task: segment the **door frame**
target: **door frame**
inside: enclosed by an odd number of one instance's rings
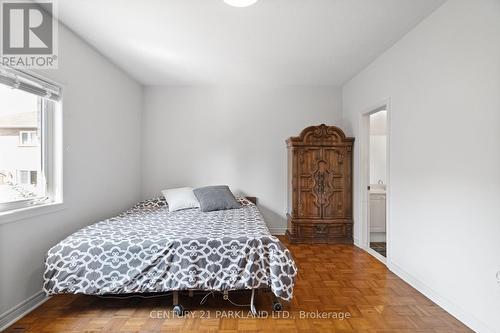
[[[392,111],[391,108],[391,98],[386,99],[359,113],[359,161],[360,165],[359,172],[359,202],[361,223],[360,247],[386,265],[391,261],[391,239],[390,216],[390,187],[390,158],[391,118]],[[369,116],[383,110],[387,110],[387,118],[386,122],[387,130],[386,159],[386,247],[386,258],[370,248],[369,239],[370,230],[369,229],[370,225],[369,218],[370,218],[369,195],[367,188],[369,185],[370,158],[369,153],[370,140],[369,129],[370,129]]]

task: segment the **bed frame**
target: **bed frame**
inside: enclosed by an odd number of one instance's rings
[[[183,316],[186,311],[181,303],[180,304],[179,298],[181,291],[172,291],[173,299],[173,306],[172,310],[176,316]],[[260,288],[255,288],[251,289],[250,304],[249,303],[250,310],[253,315],[257,315],[258,313],[256,309],[255,302],[255,292],[271,292],[270,288],[266,287],[262,287]],[[272,308],[273,311],[280,311],[284,308],[279,298],[273,295],[273,299]],[[189,297],[193,297],[196,292],[204,293],[217,292],[219,291],[196,290],[185,290],[189,293]],[[243,289],[241,290],[223,291],[219,292],[223,294],[223,300],[229,301],[229,292],[234,292],[243,291]]]
[[[173,291],[173,311],[177,316],[181,316],[185,313],[185,309],[179,301],[180,291]],[[255,305],[255,291],[262,292],[271,292],[270,288],[266,287],[264,288],[255,288],[251,289],[250,304],[250,310],[253,315],[257,315],[257,311]],[[283,308],[282,304],[278,297],[273,295],[273,303],[272,307],[273,311],[281,311]],[[204,290],[187,290],[189,297],[193,297],[195,292],[211,292]],[[255,197],[246,196],[245,198],[252,202],[253,204],[257,205],[257,198]],[[224,301],[229,299],[229,291],[222,291]],[[236,292],[240,290],[234,290]]]

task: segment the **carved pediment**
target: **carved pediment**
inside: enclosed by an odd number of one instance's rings
[[[343,131],[339,128],[335,126],[328,126],[323,124],[316,126],[311,126],[306,128],[296,137],[292,137],[287,140],[288,145],[331,145],[338,144],[346,142],[351,142],[355,139],[346,137]]]

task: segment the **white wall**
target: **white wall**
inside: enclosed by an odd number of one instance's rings
[[[453,314],[479,332],[500,331],[500,286],[495,275],[500,269],[500,50],[500,0],[450,0],[347,84],[343,90],[344,115],[349,134],[358,136],[359,113],[369,109],[387,98],[391,99],[390,128],[390,223],[389,237],[391,256],[389,266],[398,272]],[[359,149],[356,149],[355,171],[356,235],[360,235]]]
[[[64,210],[53,213],[0,225],[0,319],[2,314],[41,290],[43,261],[48,249],[69,234],[86,225],[119,212],[137,201],[140,195],[140,114],[142,106],[142,88],[108,61],[65,28],[59,27],[59,69],[45,72],[52,78],[64,84],[63,98],[64,162]]]
[[[200,186],[214,184],[228,184],[234,192],[258,197],[260,208],[268,225],[274,233],[283,232],[286,227],[285,210],[286,138],[296,135],[306,126],[323,123],[339,125],[341,118],[341,90],[334,87],[303,87],[208,86],[204,87],[145,87],[143,129],[143,196],[148,197],[157,194],[161,189],[180,186]]]

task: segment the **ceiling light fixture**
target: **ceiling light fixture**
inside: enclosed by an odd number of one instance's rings
[[[259,0],[224,0],[225,3],[232,6],[237,7],[247,7],[252,5],[256,3]]]

